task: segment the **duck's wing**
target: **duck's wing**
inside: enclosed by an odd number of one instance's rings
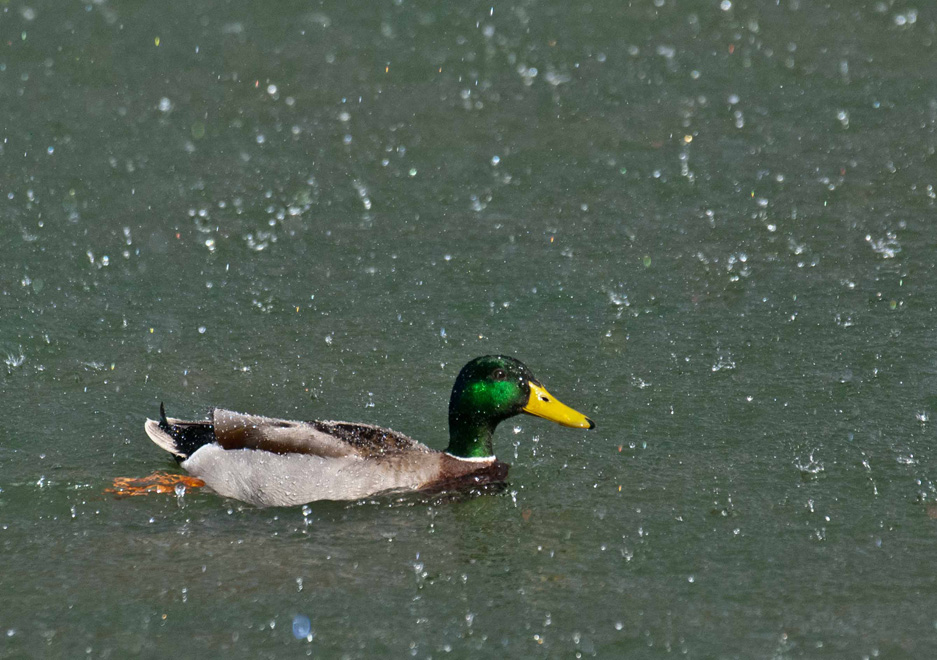
[[[239,413],[222,409],[213,409],[211,418],[215,441],[225,449],[257,449],[279,454],[306,454],[330,458],[348,457],[375,458],[410,450],[425,451],[425,446],[400,433],[373,425],[331,421],[300,422]]]

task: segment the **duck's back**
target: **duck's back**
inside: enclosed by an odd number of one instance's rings
[[[422,448],[428,450],[425,446],[400,433],[373,425],[333,421],[293,421],[239,413],[222,409],[214,409],[211,414],[215,441],[225,449],[259,449],[276,453],[295,453],[319,456],[327,458],[350,457],[370,458]]]

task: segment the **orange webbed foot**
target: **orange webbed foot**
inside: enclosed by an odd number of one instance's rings
[[[143,478],[124,477],[115,477],[112,488],[106,488],[104,492],[113,494],[119,497],[129,497],[155,493],[162,494],[175,494],[180,491],[176,490],[181,486],[183,490],[204,487],[206,483],[200,479],[185,475],[162,472],[155,472]]]

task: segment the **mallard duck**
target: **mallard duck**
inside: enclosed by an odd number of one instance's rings
[[[470,361],[459,373],[451,393],[449,408],[449,444],[445,451],[436,451],[396,431],[367,424],[327,421],[298,422],[239,413],[215,407],[206,421],[186,421],[167,417],[161,403],[159,420],[146,420],[145,431],[153,442],[176,457],[182,467],[218,494],[259,506],[290,506],[318,500],[357,500],[379,494],[415,491],[445,491],[505,481],[509,466],[495,458],[492,438],[498,423],[524,412],[570,427],[594,429],[594,421],[556,400],[521,362],[508,356],[483,356]]]

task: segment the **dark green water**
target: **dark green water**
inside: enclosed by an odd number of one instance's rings
[[[933,418],[937,411],[935,180],[937,81],[934,9],[887,2],[657,2],[622,3],[335,3],[0,2],[0,589],[0,656],[459,657],[933,657],[937,651],[937,495]],[[506,492],[461,501],[391,500],[260,511],[205,493],[117,500],[101,492],[115,476],[142,476],[174,464],[144,436],[142,425],[164,399],[171,415],[199,415],[213,405],[290,418],[332,418],[379,423],[444,448],[449,387],[465,360],[494,351],[518,356],[563,400],[597,420],[590,434],[523,417],[499,428],[495,450],[513,466]]]

